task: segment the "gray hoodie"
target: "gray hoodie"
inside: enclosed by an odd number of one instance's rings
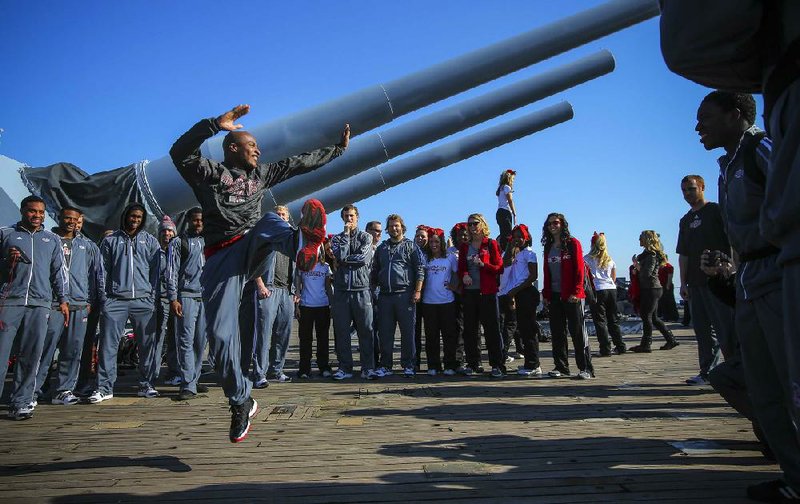
[[[397,243],[388,238],[377,247],[372,265],[372,283],[380,288],[380,293],[388,293],[403,292],[415,289],[415,282],[424,280],[425,266],[421,259],[419,248],[414,242],[407,238],[403,239]]]
[[[70,310],[76,310],[92,305],[102,304],[105,300],[105,273],[99,249],[94,243],[81,234],[76,233],[75,237],[72,241],[72,245],[69,258],[64,257],[64,269],[67,273],[68,283],[68,301]],[[53,310],[57,307],[58,299],[53,299]],[[64,239],[59,237],[62,244]]]
[[[134,236],[130,236],[121,229],[106,237],[101,244],[100,249],[106,273],[106,293],[109,298],[125,299],[154,298],[158,286],[159,276],[160,246],[157,239],[152,235],[143,230],[147,216],[145,211],[141,226]],[[132,209],[137,208],[144,212],[144,208],[139,203],[133,203],[126,208],[121,217],[121,227],[124,227],[125,218]]]
[[[197,235],[184,234],[175,238],[169,242],[168,253],[169,259],[167,275],[167,296],[170,301],[175,301],[179,297],[201,297],[202,291],[200,280],[205,262],[205,257],[203,251],[205,244],[203,236]]]
[[[19,223],[13,226],[0,228],[0,292],[4,297],[3,302],[5,306],[31,306],[50,307],[54,298],[60,303],[67,302],[68,281],[64,267],[63,253],[59,236],[41,227],[34,232],[30,232]],[[12,246],[18,248],[24,255],[25,259],[17,262],[12,271],[9,257]]]
[[[337,261],[338,266],[334,274],[333,284],[335,289],[350,291],[367,290],[370,286],[370,267],[373,259],[372,236],[365,231],[355,230],[351,235],[344,232],[334,236],[331,241],[331,250]]]

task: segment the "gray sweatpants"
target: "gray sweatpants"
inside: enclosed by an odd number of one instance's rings
[[[291,257],[294,253],[294,230],[274,213],[266,213],[251,230],[235,243],[218,251],[206,260],[201,279],[206,315],[207,333],[216,368],[225,394],[231,405],[242,405],[249,397],[253,386],[248,374],[253,348],[253,325],[248,322],[246,327],[241,327],[239,315],[243,289],[246,282],[265,273],[267,253],[271,250],[281,250]],[[254,309],[244,314],[246,319],[254,320]],[[250,306],[254,307],[252,301],[247,300]]]
[[[40,396],[45,387],[50,365],[53,360],[56,349],[59,348],[57,385],[55,391],[73,391],[77,380],[88,318],[88,311],[85,307],[77,310],[70,310],[70,318],[68,327],[64,327],[64,318],[60,311],[52,309],[48,320],[47,331],[36,383],[36,395]]]
[[[353,365],[351,335],[351,322],[354,323],[358,336],[361,367],[362,371],[375,368],[374,342],[372,330],[373,322],[373,314],[372,297],[369,290],[348,291],[341,289],[335,289],[331,306],[333,321],[335,344],[335,348],[340,369],[352,373]]]
[[[393,293],[381,293],[379,297],[379,310],[380,314],[379,333],[381,344],[381,366],[391,370],[393,363],[393,354],[395,327],[399,326],[401,342],[401,367],[406,368],[414,368],[416,358],[414,337],[415,323],[415,304],[413,300],[413,289],[405,292]]]
[[[205,313],[202,298],[182,297],[178,299],[182,306],[183,317],[176,317],[175,329],[177,357],[181,380],[181,389],[197,393],[197,384],[201,374],[203,359],[203,353],[207,342],[206,331]]]
[[[36,379],[43,348],[50,308],[33,306],[4,306],[0,312],[0,378],[0,397],[2,395],[9,359],[13,348],[17,350],[17,360],[15,366],[14,379],[9,403],[12,409],[18,409],[26,406],[33,401],[33,397],[36,386]]]
[[[794,488],[800,488],[800,439],[792,417],[791,398],[788,375],[787,351],[789,347],[783,332],[783,316],[781,304],[782,294],[777,290],[751,301],[737,300],[736,319],[748,391],[756,418],[785,475],[786,481]]]
[[[167,363],[167,377],[179,376],[180,371],[175,343],[175,315],[171,312],[169,299],[165,298],[160,298],[155,300],[155,312],[158,352],[159,370],[162,359]],[[166,351],[163,349],[166,345]]]
[[[102,332],[100,339],[98,352],[99,356],[97,370],[97,383],[96,390],[108,394],[112,394],[117,376],[117,356],[120,339],[124,331],[126,322],[130,319],[138,346],[139,362],[140,386],[154,385],[161,362],[156,332],[154,313],[154,303],[152,298],[122,299],[109,298],[102,309],[101,322]]]
[[[269,374],[281,375],[283,369],[288,349],[294,315],[294,302],[287,288],[269,287],[271,295],[266,298],[257,300],[256,311],[256,336],[254,350],[252,380],[264,379]]]
[[[689,300],[693,326],[698,346],[698,355],[700,374],[707,375],[709,371],[719,363],[721,355],[730,356],[734,355],[736,344],[733,325],[734,318],[733,309],[717,299],[705,285],[690,286],[690,296]]]

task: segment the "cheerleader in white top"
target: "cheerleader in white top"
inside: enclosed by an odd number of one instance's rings
[[[454,291],[458,289],[458,266],[456,257],[446,252],[446,239],[443,229],[429,228],[427,245],[425,251],[427,258],[425,280],[422,296],[422,310],[425,321],[425,346],[429,376],[435,376],[442,371],[440,337],[443,344],[444,356],[444,374],[448,376],[455,375],[459,365],[456,355],[457,340],[456,321],[456,311]]]
[[[498,242],[501,250],[505,250],[510,238],[512,228],[516,223],[516,212],[513,200],[513,187],[516,173],[514,170],[508,169],[501,173],[496,193],[498,200],[498,208],[496,214],[496,219],[498,224],[499,230]]]

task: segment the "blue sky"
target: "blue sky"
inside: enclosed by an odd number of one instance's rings
[[[138,2],[28,2],[0,0],[0,37],[3,77],[0,81],[0,153],[35,167],[67,160],[91,173],[163,156],[177,137],[199,118],[214,116],[239,103],[251,103],[252,111],[242,122],[251,127],[379,82],[390,80],[602,3],[598,1],[499,0],[490,4],[470,0],[336,1],[246,1],[227,3],[206,1]],[[586,246],[593,231],[606,231],[612,256],[624,270],[638,249],[638,235],[642,229],[656,229],[661,235],[673,263],[678,220],[688,209],[680,194],[679,181],[684,174],[699,173],[709,182],[707,197],[716,201],[716,152],[705,152],[694,130],[696,107],[708,90],[669,73],[659,52],[658,19],[653,19],[396,120],[397,124],[602,49],[608,48],[617,60],[616,72],[466,131],[471,133],[565,99],[574,104],[574,120],[443,169],[358,203],[363,223],[399,212],[410,226],[422,223],[447,229],[474,211],[486,215],[494,233],[495,189],[499,173],[508,167],[518,170],[515,198],[520,221],[529,224],[537,238],[548,211],[564,212],[574,235]],[[329,231],[340,231],[339,216],[332,215]]]

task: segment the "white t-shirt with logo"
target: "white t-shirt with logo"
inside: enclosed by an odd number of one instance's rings
[[[514,258],[511,265],[508,269],[510,271],[509,286],[509,290],[518,286],[528,278],[529,274],[528,264],[537,264],[538,262],[536,254],[530,247],[526,247],[518,252]],[[533,287],[538,289],[538,282],[533,282]]]
[[[584,260],[591,270],[594,284],[595,290],[605,290],[616,289],[616,284],[612,277],[612,269],[615,269],[615,264],[613,260],[609,261],[605,268],[600,268],[598,264],[597,259],[587,254],[584,256]]]
[[[497,194],[498,200],[498,208],[508,210],[510,213],[510,207],[506,196],[514,191],[512,189],[509,185],[503,185],[500,189],[499,193]]]
[[[326,278],[332,275],[332,271],[329,264],[317,263],[311,271],[300,271],[302,283],[302,289],[300,295],[300,305],[307,307],[323,307],[330,305],[326,290]]]
[[[451,254],[446,255],[448,256],[433,259],[427,262],[426,268],[424,290],[423,288],[422,302],[428,304],[443,304],[455,301],[454,292],[447,288],[451,280],[452,275],[457,272],[457,258]]]

